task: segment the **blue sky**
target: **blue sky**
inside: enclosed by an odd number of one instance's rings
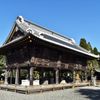
[[[77,44],[79,44],[80,38],[86,38],[87,41],[91,42],[91,43],[93,47],[97,47],[99,50],[100,52],[100,0],[0,0],[0,45],[4,42],[10,31],[17,16],[20,15],[21,15],[28,20],[29,20],[42,26],[59,33],[62,35],[72,38],[74,38]]]

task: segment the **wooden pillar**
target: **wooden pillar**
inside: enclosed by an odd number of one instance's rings
[[[58,84],[59,84],[59,69],[57,67],[55,70],[55,83]]]
[[[91,71],[91,82],[93,78],[93,68]]]
[[[30,85],[33,85],[33,67],[30,67]]]
[[[63,56],[59,55],[57,63],[57,68],[55,68],[55,83],[58,84],[59,82],[59,69],[61,66],[61,61],[62,57]]]
[[[84,72],[85,76],[85,80],[87,83],[87,71]]]
[[[28,75],[27,73],[28,77],[27,75],[28,80],[30,80],[30,69],[27,69],[27,71]]]
[[[73,83],[77,82],[76,81],[75,76],[76,73],[74,69],[73,72]]]
[[[45,71],[46,70],[42,69],[42,77],[45,78]]]
[[[5,69],[5,79],[4,84],[7,85],[8,83],[8,71],[9,70]]]
[[[45,70],[43,68],[42,71],[42,83],[44,83],[44,81],[45,81],[47,77],[46,76]]]
[[[41,80],[40,78],[40,83],[43,84],[45,80],[45,71],[43,67],[40,71],[42,72],[40,72]]]
[[[12,84],[13,73],[13,69],[11,69],[10,72],[10,84]]]
[[[19,68],[17,66],[16,71],[15,82],[16,85],[20,84],[19,83]]]

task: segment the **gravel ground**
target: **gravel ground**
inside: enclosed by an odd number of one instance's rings
[[[29,94],[30,95],[24,94],[22,94],[8,91],[0,90],[0,100],[100,100],[100,87],[79,87],[81,88],[69,89],[61,90],[57,91],[53,91],[41,93]]]

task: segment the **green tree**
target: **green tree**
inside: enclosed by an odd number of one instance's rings
[[[33,78],[35,79],[39,79],[40,78],[39,73],[39,71],[33,71]]]
[[[88,45],[85,39],[86,38],[81,38],[80,41],[80,46],[87,50],[88,50]]]
[[[88,44],[85,38],[81,38],[80,40],[80,44],[79,45],[83,48],[87,50],[96,55],[100,54],[100,53],[96,47],[92,48],[91,43],[89,41]]]
[[[92,47],[90,42],[87,43],[88,47],[88,51],[92,52]]]
[[[91,76],[92,77],[94,73],[94,70],[100,68],[99,62],[95,59],[93,60],[88,60],[87,63],[87,68],[88,76]]]
[[[87,71],[88,75],[92,77],[93,73],[94,73],[94,69],[99,68],[100,68],[100,65],[98,61],[96,60],[98,59],[94,59],[92,60],[88,60],[87,63]],[[87,50],[96,55],[100,54],[100,52],[98,52],[98,50],[95,46],[93,49],[90,42],[87,43],[85,39],[83,37],[80,41],[80,46]]]
[[[2,55],[0,55],[0,77],[3,72],[3,68],[5,64],[5,57]]]
[[[95,47],[94,46],[93,53],[96,55],[100,54],[99,53],[97,48]]]

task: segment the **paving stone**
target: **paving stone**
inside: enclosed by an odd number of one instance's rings
[[[68,89],[53,91],[45,92],[41,93],[27,94],[29,95],[25,94],[22,94],[8,91],[0,90],[0,100],[100,100],[100,94],[99,96],[100,92],[100,87],[79,87],[81,88]]]

